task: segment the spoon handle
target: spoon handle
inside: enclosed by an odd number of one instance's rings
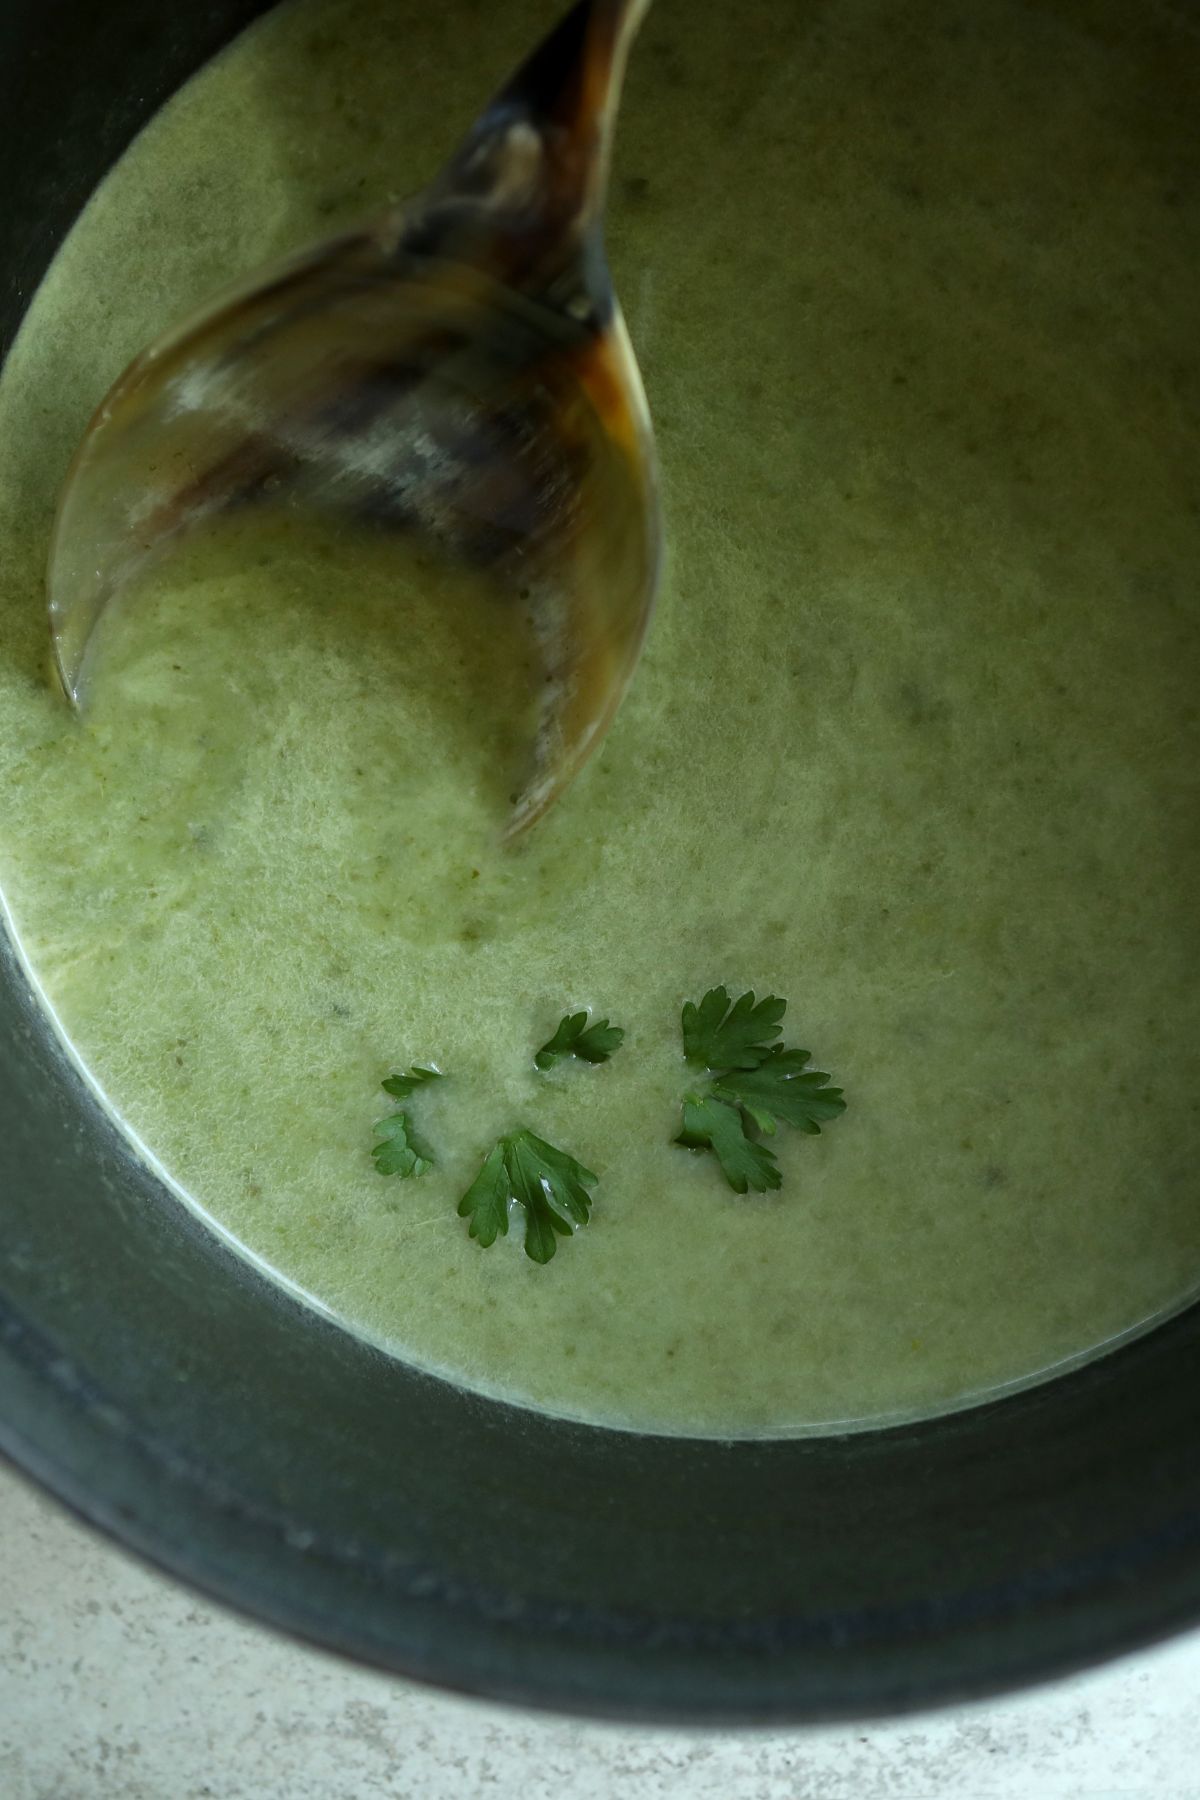
[[[522,216],[548,234],[578,239],[599,229],[607,186],[613,134],[629,50],[652,0],[578,0],[485,107],[433,189],[438,200],[474,200],[509,218]]]

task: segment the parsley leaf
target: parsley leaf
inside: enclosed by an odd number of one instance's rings
[[[426,1174],[436,1161],[433,1151],[417,1134],[405,1112],[398,1111],[377,1122],[375,1128],[377,1140],[371,1152],[378,1172],[383,1176],[398,1175],[403,1178],[417,1177]]]
[[[685,1058],[694,1066],[711,1069],[753,1069],[767,1055],[769,1043],[779,1035],[787,1003],[778,997],[768,996],[757,1002],[753,991],[745,992],[732,1006],[727,988],[720,986],[708,991],[699,1003],[686,1002],[681,1013]]]
[[[607,1017],[589,1026],[587,1010],[563,1016],[553,1036],[537,1051],[534,1060],[538,1070],[547,1070],[560,1058],[574,1056],[593,1065],[609,1059],[622,1044],[625,1034],[623,1028],[611,1026]]]
[[[539,1263],[547,1263],[555,1253],[554,1233],[570,1237],[576,1227],[589,1222],[591,1198],[585,1184],[594,1185],[598,1178],[568,1155],[524,1129],[509,1139],[506,1160],[514,1196],[526,1211],[525,1253]]]
[[[382,1082],[383,1089],[395,1098],[402,1099],[410,1097],[421,1085],[434,1080],[441,1079],[441,1072],[434,1067],[416,1065],[407,1075],[392,1075]]]
[[[507,1235],[509,1219],[510,1184],[505,1162],[505,1141],[500,1139],[489,1153],[475,1179],[460,1200],[457,1210],[460,1216],[470,1218],[469,1235],[477,1240],[482,1247],[491,1247],[498,1235]]]
[[[556,1235],[571,1236],[576,1228],[589,1223],[592,1198],[588,1190],[599,1178],[575,1159],[524,1128],[499,1139],[459,1203],[458,1214],[469,1219],[469,1235],[487,1248],[508,1231],[510,1203],[519,1203],[525,1215],[524,1247],[526,1255],[539,1264],[546,1264],[556,1252]]]
[[[842,1089],[828,1085],[832,1078],[825,1072],[807,1067],[811,1060],[809,1051],[774,1046],[755,1069],[729,1071],[718,1076],[710,1092],[718,1099],[744,1108],[761,1131],[772,1135],[779,1120],[809,1135],[819,1135],[822,1122],[828,1122],[846,1110]]]
[[[755,1140],[754,1131],[773,1136],[780,1120],[809,1135],[819,1135],[822,1126],[846,1110],[842,1089],[830,1085],[831,1076],[810,1066],[811,1052],[771,1042],[779,1036],[787,1002],[771,994],[759,1002],[750,990],[733,1003],[725,986],[710,989],[699,1003],[686,1003],[681,1014],[686,1060],[710,1071],[711,1080],[705,1091],[689,1093],[683,1099],[683,1129],[676,1142],[689,1148],[712,1150],[734,1192],[777,1190],[782,1180],[773,1154]]]
[[[731,1189],[743,1195],[750,1189],[760,1193],[780,1188],[782,1179],[773,1153],[747,1136],[741,1113],[738,1109],[710,1096],[690,1094],[683,1099],[683,1126],[675,1142],[690,1149],[714,1151]]]

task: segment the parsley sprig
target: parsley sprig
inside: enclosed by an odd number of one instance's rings
[[[395,1175],[405,1179],[425,1175],[436,1163],[435,1153],[415,1129],[407,1112],[398,1110],[378,1121],[375,1127],[376,1141],[371,1151],[378,1172],[385,1176]],[[389,1076],[381,1084],[384,1091],[396,1099],[407,1099],[427,1083],[441,1078],[440,1071],[430,1066],[415,1065],[409,1073]]]
[[[407,1099],[423,1085],[442,1078],[440,1071],[432,1066],[415,1065],[407,1074],[390,1076],[384,1079],[381,1085],[384,1091],[398,1099]]]
[[[808,1135],[819,1135],[822,1126],[846,1110],[842,1089],[830,1085],[830,1074],[810,1067],[811,1052],[776,1044],[787,1002],[771,994],[759,1002],[750,990],[733,1002],[724,986],[709,990],[699,1003],[686,1002],[681,1016],[685,1059],[712,1074],[707,1088],[686,1093],[682,1103],[682,1128],[675,1141],[686,1148],[713,1152],[731,1189],[740,1194],[778,1190],[782,1179],[775,1155],[753,1134],[773,1135],[780,1121]]]
[[[537,1069],[545,1071],[561,1058],[572,1056],[591,1064],[606,1062],[622,1044],[625,1034],[623,1027],[612,1026],[607,1017],[589,1025],[589,1014],[586,1010],[563,1016],[554,1034],[536,1053],[534,1059]]]
[[[431,1148],[420,1136],[406,1113],[399,1111],[378,1122],[375,1128],[377,1137],[372,1153],[378,1173],[385,1176],[397,1175],[403,1178],[419,1177],[427,1173],[435,1164],[436,1158]]]
[[[598,1182],[598,1176],[565,1153],[524,1127],[499,1139],[457,1207],[459,1215],[469,1220],[469,1235],[486,1248],[508,1232],[511,1209],[517,1204],[524,1214],[524,1247],[526,1255],[537,1264],[549,1263],[557,1250],[556,1236],[571,1236],[576,1228],[589,1222],[592,1197],[587,1190]]]

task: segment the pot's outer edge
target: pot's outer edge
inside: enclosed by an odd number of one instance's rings
[[[1118,1353],[1041,1389],[921,1427],[805,1443],[726,1446],[585,1429],[482,1401],[381,1359],[260,1281],[137,1168],[57,1047],[6,952],[0,962],[0,1448],[98,1527],[214,1597],[333,1650],[465,1693],[592,1716],[688,1724],[780,1724],[877,1716],[1001,1691],[1149,1643],[1200,1618],[1200,1318],[1194,1310]],[[189,12],[136,0],[102,10],[76,0],[36,7],[5,1],[9,54],[0,70],[0,180],[7,198],[0,234],[0,347],[6,347],[55,247],[100,177],[163,98],[262,6],[259,0],[220,0]],[[548,1483],[570,1494],[580,1525],[542,1542]],[[482,1563],[470,1533],[483,1512],[502,1540]]]
[[[254,1508],[230,1490],[213,1489],[185,1460],[146,1439],[43,1344],[20,1343],[11,1316],[0,1315],[0,1386],[10,1417],[0,1421],[0,1450],[86,1522],[160,1569],[256,1622],[265,1622],[326,1651],[462,1695],[583,1717],[691,1727],[805,1725],[882,1718],[993,1696],[1072,1673],[1162,1640],[1200,1618],[1200,1520],[1189,1511],[1154,1533],[1078,1562],[1067,1560],[1004,1589],[939,1597],[902,1613],[751,1622],[716,1632],[702,1621],[578,1616],[511,1596],[444,1592],[425,1571],[399,1585],[389,1629],[377,1630],[351,1602],[354,1586],[380,1591],[391,1573],[354,1543],[310,1543],[304,1522]],[[795,1660],[795,1637],[806,1640],[802,1669]]]

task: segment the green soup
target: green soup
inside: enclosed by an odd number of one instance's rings
[[[656,0],[631,70],[614,179],[610,253],[658,429],[671,556],[647,657],[604,749],[558,809],[516,850],[498,839],[519,694],[517,628],[465,584],[318,528],[247,521],[185,547],[105,626],[87,715],[72,717],[48,685],[42,577],[55,494],[91,408],[133,351],[217,283],[424,182],[479,104],[553,16],[550,4],[416,6],[404,0],[296,0],[267,17],[171,101],[95,194],[37,295],[0,383],[0,882],[24,956],[69,1041],[115,1112],[188,1201],[267,1269],[397,1356],[532,1406],[637,1428],[740,1434],[818,1430],[940,1410],[1046,1374],[1180,1306],[1200,1279],[1199,615],[1198,49],[1181,22],[1102,0],[695,4]],[[679,1150],[680,1004],[718,982],[788,997],[788,1031],[845,1085],[850,1109],[818,1138],[779,1133],[780,1192],[736,1197],[710,1158]],[[454,1210],[495,1135],[523,1122],[598,1173],[593,1222],[538,1268],[513,1233],[484,1252]],[[448,1078],[412,1105],[439,1165],[419,1181],[383,1181],[369,1155],[384,1073],[433,1059]],[[567,1009],[589,1005],[628,1029],[610,1064],[535,1072],[530,1055]]]

